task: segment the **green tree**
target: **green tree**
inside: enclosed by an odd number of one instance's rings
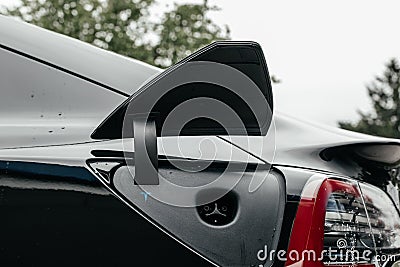
[[[207,15],[210,11],[220,10],[217,7],[209,5],[207,0],[205,0],[203,4],[187,4],[179,5],[175,4],[173,10],[164,14],[164,16],[160,24],[156,25],[155,30],[160,39],[158,43],[155,47],[155,56],[156,64],[162,66],[166,67],[187,56],[197,49],[206,45],[215,40],[221,40],[229,38],[229,28],[226,26],[222,28],[215,24]]]
[[[393,58],[386,64],[386,68],[381,76],[377,76],[374,81],[367,86],[368,93],[373,105],[373,111],[366,113],[359,111],[358,112],[361,117],[359,121],[354,123],[348,122],[339,122],[339,126],[344,129],[380,136],[396,138],[400,138],[400,66],[398,60]]]
[[[3,14],[18,17],[25,21],[53,31],[73,37],[111,51],[159,66],[166,67],[203,46],[215,40],[229,38],[229,30],[226,26],[222,28],[215,24],[209,17],[209,12],[218,8],[210,6],[206,0],[201,4],[189,4],[179,5],[175,4],[173,10],[163,14],[161,22],[153,22],[149,9],[155,4],[155,0],[21,0],[21,4],[13,8],[5,8]]]

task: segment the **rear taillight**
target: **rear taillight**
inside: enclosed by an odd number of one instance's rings
[[[369,264],[375,250],[374,242],[372,237],[367,215],[365,211],[363,200],[360,195],[356,195],[339,190],[331,193],[328,201],[325,215],[324,236],[324,248],[327,252],[324,253],[323,261],[325,265],[352,264]]]
[[[368,215],[377,250],[381,253],[387,253],[400,254],[400,215],[394,203],[386,193],[378,188],[367,184],[360,183],[360,188],[363,193],[365,205]]]
[[[364,203],[359,188],[358,184],[346,180],[326,179],[319,177],[314,177],[306,186],[303,191],[294,223],[286,259],[286,266],[376,266],[371,263],[374,254],[374,244],[369,225]]]

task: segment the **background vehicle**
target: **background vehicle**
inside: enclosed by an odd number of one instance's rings
[[[330,247],[362,251],[369,250],[376,256],[400,255],[399,195],[395,185],[398,180],[398,165],[400,158],[400,143],[396,140],[368,136],[306,123],[283,115],[268,113],[272,107],[272,92],[262,51],[255,42],[223,42],[212,44],[186,59],[182,63],[211,62],[229,66],[246,74],[262,93],[268,106],[256,110],[265,121],[264,127],[256,128],[250,112],[232,94],[202,85],[181,88],[157,102],[156,109],[163,123],[167,120],[163,114],[172,110],[175,105],[190,99],[208,94],[239,109],[246,131],[228,137],[220,126],[207,121],[196,121],[183,131],[180,147],[175,146],[178,137],[173,130],[160,138],[157,123],[149,125],[152,136],[144,136],[144,144],[159,142],[158,149],[145,152],[158,161],[158,171],[171,182],[185,186],[204,185],[223,173],[234,178],[238,169],[243,168],[243,175],[232,189],[222,185],[214,190],[227,190],[224,195],[210,202],[191,207],[167,204],[154,198],[159,186],[154,184],[151,196],[140,185],[149,181],[134,181],[130,173],[135,155],[142,152],[131,136],[123,136],[124,122],[131,103],[135,102],[134,108],[159,93],[154,86],[167,80],[186,64],[179,64],[163,73],[159,69],[39,28],[0,16],[0,74],[1,78],[0,119],[0,194],[1,230],[0,261],[6,265],[81,265],[116,266],[125,265],[158,266],[204,266],[211,265],[232,266],[335,265],[371,265],[375,262],[373,257],[354,260],[330,259],[295,261],[260,256],[264,250],[312,251],[319,253]],[[205,134],[214,146],[213,155],[201,154],[210,150],[210,145],[199,152]],[[394,257],[376,262],[384,267],[393,265],[399,258]],[[253,178],[266,177],[255,190],[250,190]],[[207,167],[202,171],[189,171],[204,163]],[[208,190],[205,195],[220,194]],[[230,163],[234,164],[233,169],[226,168]],[[171,163],[187,167],[182,169]]]

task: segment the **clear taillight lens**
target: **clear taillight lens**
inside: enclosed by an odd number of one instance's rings
[[[375,252],[374,243],[368,221],[368,216],[365,210],[363,200],[359,194],[340,190],[330,193],[326,207],[324,230],[324,256],[323,261],[325,265],[343,265],[366,264],[371,263]]]
[[[381,266],[389,267],[390,266],[400,266],[400,216],[393,201],[385,192],[378,188],[368,184],[360,183],[360,187],[363,194],[366,208],[370,222],[374,240],[376,245],[377,261]]]

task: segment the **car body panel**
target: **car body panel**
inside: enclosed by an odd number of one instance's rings
[[[342,168],[341,164],[333,160],[323,158],[322,152],[330,148],[349,147],[369,161],[395,166],[399,163],[400,157],[400,140],[372,136],[308,122],[282,114],[274,114],[274,124],[275,128],[271,127],[271,131],[276,131],[273,135],[275,144],[274,150],[275,152],[273,162],[275,164],[301,167],[347,174],[348,172]],[[262,159],[270,158],[271,151],[260,149],[263,143],[274,143],[263,139],[269,137],[253,137],[249,139],[245,137],[235,136],[231,136],[226,140],[246,149],[254,155]],[[391,155],[385,160],[380,154],[374,155],[379,152]],[[352,147],[352,145],[360,145],[357,147]]]
[[[90,141],[90,134],[99,122],[112,111],[114,107],[124,100],[123,96],[112,92],[92,83],[80,79],[27,58],[0,48],[0,61],[8,63],[0,65],[1,92],[0,105],[0,147],[4,148],[55,145]]]
[[[247,177],[235,189],[247,201],[243,213],[256,220],[252,223],[244,219],[221,228],[202,224],[193,207],[181,213],[174,208],[152,201],[146,202],[139,189],[128,186],[126,176],[121,175],[114,186],[90,164],[97,161],[112,162],[124,160],[125,152],[134,153],[133,140],[94,140],[89,137],[106,117],[147,81],[162,71],[157,68],[95,47],[67,37],[0,15],[0,78],[5,82],[1,84],[0,115],[0,196],[1,228],[0,262],[10,265],[79,264],[106,266],[157,266],[161,265],[188,266],[205,266],[213,263],[229,265],[232,258],[234,264],[265,264],[257,261],[255,253],[265,245],[287,250],[298,205],[305,186],[312,176],[331,178],[347,176],[373,183],[383,189],[390,181],[389,169],[399,167],[400,141],[391,139],[374,137],[303,122],[285,115],[275,113],[269,134],[264,137],[227,137],[223,136],[181,137],[183,150],[175,146],[177,137],[158,138],[158,154],[163,161],[167,156],[190,162],[210,161],[243,163],[271,168],[272,179],[264,179],[254,203],[250,197],[253,192],[247,192]],[[283,266],[285,262],[273,260],[266,265]],[[223,251],[231,247],[230,259],[224,258]],[[213,141],[203,148],[203,138]],[[185,173],[174,178],[186,179]],[[173,174],[175,170],[160,170]],[[350,155],[358,157],[346,158],[344,153]],[[262,233],[262,238],[257,239],[257,233]],[[216,152],[207,155],[204,151]]]
[[[2,98],[2,117],[8,120],[1,122],[4,135],[1,136],[0,147],[6,148],[51,145],[56,145],[91,141],[87,131],[94,129],[115,109],[130,95],[137,91],[143,83],[158,74],[161,70],[136,60],[130,59],[98,48],[59,34],[10,18],[0,16],[0,44],[16,50],[12,52],[1,51],[3,55],[9,57],[11,52],[15,57],[18,51],[28,55],[35,55],[32,59],[25,58],[26,64],[43,65],[43,71],[33,84],[28,80],[22,86],[24,95],[13,95],[13,92],[3,89],[3,93],[10,94],[9,98]],[[281,165],[291,165],[330,171],[340,171],[340,168],[332,168],[333,163],[321,160],[320,154],[324,149],[353,144],[394,144],[396,148],[400,143],[396,140],[365,135],[302,121],[279,113],[275,113],[273,119],[275,135],[266,137],[276,140],[267,140],[267,144],[275,144],[275,147],[267,147],[265,151],[259,150],[261,139],[257,137],[251,139],[249,149],[251,153],[264,160],[271,161],[271,154],[274,153],[273,163]],[[90,101],[87,97],[73,98],[73,91],[60,99],[53,97],[54,105],[49,105],[49,98],[40,98],[41,94],[52,93],[53,88],[63,86],[63,84],[50,86],[52,81],[46,81],[45,77],[51,77],[55,69],[39,62],[35,58],[73,71],[100,83],[95,85],[89,81],[78,81],[79,90],[88,90],[88,94],[94,96],[95,91],[96,101]],[[80,78],[69,74],[59,74],[65,75],[64,79],[71,91]],[[233,142],[240,147],[246,141],[247,137],[231,137]],[[71,125],[72,132],[66,135],[60,129],[67,124]],[[21,131],[20,126],[26,126],[28,120],[32,131]],[[120,93],[109,90],[101,84],[117,88]],[[4,78],[14,76],[3,68]],[[88,114],[90,119],[83,120],[79,115],[83,113]],[[47,120],[41,120],[41,115],[48,115]],[[25,69],[25,76],[29,74],[29,69]],[[50,134],[51,128],[58,129]],[[97,90],[88,88],[97,86]],[[83,58],[88,59],[83,61],[77,58]],[[396,154],[400,150],[395,148]],[[61,113],[66,116],[57,116]],[[27,118],[21,122],[21,118]],[[33,100],[37,102],[32,105]],[[43,139],[47,141],[37,141]],[[75,137],[68,140],[71,136]],[[20,72],[19,76],[24,74]]]
[[[117,199],[96,180],[90,181],[77,180],[52,176],[10,173],[6,174],[2,172],[0,179],[0,210],[1,214],[0,231],[2,238],[0,246],[0,262],[2,266],[165,266],[213,266],[210,263],[189,250],[149,223],[141,216],[131,210]],[[179,255],[178,262],[173,255]]]
[[[9,49],[16,53],[20,53],[33,59],[39,60],[44,64],[50,65],[80,76],[99,83],[110,89],[114,89],[116,93],[122,94],[129,97],[136,90],[150,77],[159,73],[160,69],[137,60],[119,55],[69,37],[23,22],[13,18],[0,15],[0,44],[2,48]],[[118,73],[118,75],[111,74]]]

